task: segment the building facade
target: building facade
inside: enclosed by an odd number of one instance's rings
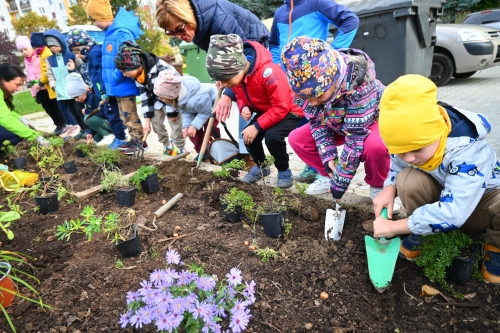
[[[55,19],[59,28],[62,30],[68,27],[66,22],[70,14],[69,7],[75,5],[77,0],[0,0],[0,31],[7,33],[11,40],[15,38],[16,34],[13,27],[12,22],[32,11],[51,19]]]

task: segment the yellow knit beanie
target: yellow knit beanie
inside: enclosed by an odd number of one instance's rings
[[[437,89],[435,84],[430,80],[423,76],[419,75],[409,74],[400,77],[395,81],[387,86],[382,96],[380,103],[379,129],[381,137],[391,154],[399,154],[414,151],[422,148],[431,144],[449,133],[449,127],[447,123],[447,114],[442,112],[437,104]]]
[[[89,0],[87,6],[86,11],[89,17],[93,20],[104,22],[112,22],[114,19],[112,12],[112,8],[110,4],[109,0]]]

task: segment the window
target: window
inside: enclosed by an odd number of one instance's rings
[[[53,4],[52,0],[49,0],[49,5],[52,5]]]
[[[40,14],[44,14],[45,13],[44,8],[40,7],[39,10]]]
[[[52,12],[52,16],[55,20],[56,17],[56,13],[54,12]]]
[[[4,33],[7,35],[9,35],[9,29],[4,29]]]
[[[0,16],[0,20],[1,22],[5,22],[5,17],[4,16]]]
[[[59,3],[60,9],[63,10],[65,9],[65,7],[63,3]]]

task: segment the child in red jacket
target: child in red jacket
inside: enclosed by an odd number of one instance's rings
[[[220,81],[222,87],[231,87],[236,96],[237,102],[242,117],[246,120],[252,120],[242,133],[243,139],[256,164],[243,179],[244,182],[253,183],[270,173],[269,166],[262,166],[262,173],[260,169],[265,159],[265,155],[262,143],[264,139],[269,152],[275,159],[274,163],[278,171],[278,178],[277,187],[282,188],[292,187],[293,181],[292,173],[289,169],[289,157],[287,153],[285,139],[291,131],[295,129],[304,115],[303,110],[292,102],[293,94],[287,83],[286,75],[279,66],[273,63],[271,53],[259,43],[248,41],[244,43],[238,35],[232,34],[228,35],[212,35],[206,61],[207,71],[213,80]]]

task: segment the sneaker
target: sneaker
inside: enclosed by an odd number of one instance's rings
[[[490,244],[485,244],[485,255],[484,260],[482,266],[482,272],[483,278],[486,283],[492,283],[500,286],[500,248],[494,246]]]
[[[123,150],[128,150],[129,148],[133,148],[142,147],[143,149],[147,149],[148,147],[147,142],[141,142],[137,140],[131,140],[127,142],[126,142],[118,147],[118,149]]]
[[[147,143],[141,143],[137,141],[129,141],[132,143],[128,146],[130,146],[128,149],[122,150],[122,153],[126,155],[133,155],[134,153],[135,152],[141,149],[146,150],[148,147]]]
[[[294,178],[295,181],[306,183],[310,183],[314,182],[319,173],[308,165],[305,165],[304,169],[296,176]]]
[[[278,171],[278,176],[277,187],[280,188],[288,188],[292,186],[293,185],[293,181],[294,179],[290,170],[288,169],[289,170],[282,171]]]
[[[164,155],[169,156],[175,156],[179,154],[181,154],[185,152],[185,149],[180,149],[174,146],[175,147],[164,147],[163,152]]]
[[[372,200],[377,196],[378,196],[383,189],[383,188],[376,187],[370,186],[370,197]],[[400,211],[400,207],[399,203],[395,200],[393,206],[393,214],[398,214]]]
[[[421,250],[416,248],[420,246],[425,242],[425,237],[418,235],[412,234],[402,239],[400,246],[399,257],[411,261],[415,259],[420,256]]]
[[[62,126],[57,126],[53,133],[54,135],[58,136],[62,134],[65,130],[67,126],[65,125],[60,125]]]
[[[79,125],[74,125],[71,132],[68,133],[69,138],[70,137],[74,137],[79,134],[81,130]]]
[[[119,149],[120,146],[126,144],[126,142],[122,140],[120,140],[115,137],[113,141],[108,145],[108,149],[114,150]]]
[[[106,146],[112,143],[115,137],[114,134],[110,134],[105,136],[104,136],[102,140],[96,143],[96,146]]]
[[[85,130],[81,130],[78,134],[74,136],[74,139],[78,140],[82,139],[86,136],[86,132]]]
[[[68,125],[68,127],[67,125],[59,136],[65,138],[63,137],[68,137],[69,135],[73,130],[73,126],[72,125]]]
[[[321,176],[319,173],[315,181],[306,187],[306,194],[311,195],[316,195],[328,193],[330,186],[330,182],[331,178],[329,177]]]
[[[253,166],[249,171],[243,178],[242,181],[246,183],[250,183],[251,184],[256,182],[262,178],[269,175],[270,173],[270,168],[268,167],[263,167],[261,173],[261,169],[257,166]]]

